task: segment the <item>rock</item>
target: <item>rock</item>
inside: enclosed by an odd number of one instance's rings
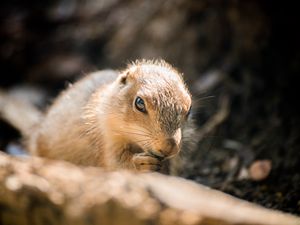
[[[24,225],[35,224],[67,224],[119,224],[185,224],[189,225],[196,224],[210,224],[229,225],[233,224],[246,225],[256,224],[265,225],[300,225],[300,218],[277,211],[266,209],[235,198],[223,193],[181,178],[174,177],[153,173],[144,174],[127,171],[105,171],[99,168],[84,168],[60,161],[52,161],[35,157],[29,157],[25,159],[19,159],[0,153],[0,160],[0,224],[20,224]]]
[[[269,175],[271,171],[272,165],[271,161],[269,160],[256,160],[258,161],[254,161],[250,166],[249,171],[250,180],[251,179],[255,181],[260,181],[266,179]]]

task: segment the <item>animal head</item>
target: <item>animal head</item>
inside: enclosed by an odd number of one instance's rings
[[[111,111],[117,112],[112,114],[112,118],[110,126],[114,130],[114,134],[140,147],[143,151],[162,158],[168,158],[177,154],[180,150],[181,140],[182,136],[181,131],[183,125],[187,119],[191,108],[191,96],[185,85],[181,74],[170,65],[163,61],[137,61],[136,63],[129,65],[127,69],[121,72],[116,82],[117,93],[111,106],[115,108]]]

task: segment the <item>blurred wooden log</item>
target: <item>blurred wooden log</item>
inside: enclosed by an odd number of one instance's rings
[[[294,216],[280,212],[266,209],[232,197],[221,192],[213,190],[184,179],[157,174],[138,174],[127,171],[110,172],[95,168],[81,168],[65,162],[53,161],[32,157],[17,159],[2,153],[0,153],[0,224],[30,225],[49,224],[79,224],[119,224],[189,224],[229,225],[233,224],[246,225],[254,224],[259,225],[300,225],[300,219]]]

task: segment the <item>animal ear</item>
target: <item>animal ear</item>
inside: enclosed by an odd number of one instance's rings
[[[127,82],[129,74],[129,71],[126,72],[122,74],[121,75],[119,80],[121,84],[125,85]]]
[[[130,66],[126,69],[126,70],[121,73],[119,81],[120,81],[120,84],[124,85],[128,83],[131,80],[135,78],[137,73],[139,73],[139,68],[133,65],[132,65]]]
[[[120,84],[124,85],[127,84],[130,79],[131,77],[132,79],[132,75],[131,71],[127,70],[129,71],[124,71],[126,72],[122,73],[119,80]]]

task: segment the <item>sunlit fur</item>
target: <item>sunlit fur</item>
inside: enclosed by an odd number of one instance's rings
[[[38,154],[53,158],[60,158],[84,165],[93,165],[111,168],[132,168],[131,159],[134,153],[145,152],[166,158],[172,157],[179,152],[182,138],[182,127],[186,121],[186,116],[191,106],[191,97],[183,81],[181,74],[165,61],[150,61],[142,60],[130,64],[125,70],[118,72],[100,72],[91,75],[98,85],[94,85],[88,77],[74,85],[78,89],[82,88],[82,92],[74,91],[74,87],[64,92],[49,111],[47,116],[48,124],[52,122],[62,123],[58,128],[64,123],[66,128],[56,129],[57,135],[47,133],[47,128],[41,130],[35,134],[36,143],[35,150]],[[141,112],[135,108],[134,102],[137,95],[145,101],[146,113]],[[68,112],[61,115],[57,112],[63,108],[69,107]],[[80,99],[80,103],[63,105],[69,99],[74,102]],[[103,82],[104,78],[108,82]],[[91,87],[86,88],[87,84]]]

